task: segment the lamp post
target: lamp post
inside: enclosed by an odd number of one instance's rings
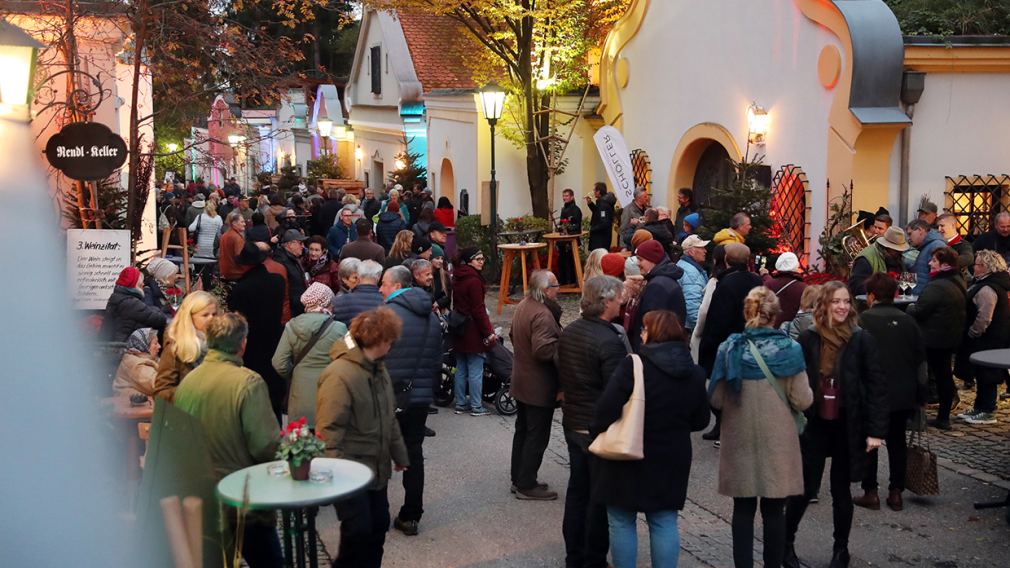
[[[0,119],[9,119],[26,122],[31,120],[30,110],[34,74],[38,49],[44,47],[19,27],[0,19]]]
[[[320,156],[328,155],[329,138],[333,128],[334,123],[328,116],[325,99],[321,97],[319,101],[319,110],[317,114],[316,123],[320,139]]]
[[[497,189],[495,155],[495,127],[502,114],[506,95],[505,91],[496,82],[490,82],[480,90],[480,94],[483,111],[490,127],[491,152],[490,187],[491,237],[491,253],[495,267],[498,267],[497,234]]]

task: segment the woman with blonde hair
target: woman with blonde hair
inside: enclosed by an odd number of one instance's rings
[[[386,259],[382,265],[385,269],[402,264],[407,257],[411,255],[411,250],[413,239],[413,232],[405,229],[397,233]]]
[[[587,257],[586,260],[583,272],[583,282],[593,277],[605,275],[602,268],[602,259],[608,252],[608,250],[603,248],[598,248],[591,251]]]
[[[801,347],[783,331],[773,328],[781,310],[777,295],[764,286],[751,289],[744,301],[745,331],[730,335],[719,347],[709,387],[712,407],[722,410],[721,443],[718,492],[733,498],[732,530],[734,562],[737,567],[753,567],[754,535],[754,519],[759,500],[763,524],[763,558],[765,566],[780,566],[785,548],[785,498],[803,493],[803,470],[798,431],[792,414],[807,409],[814,398],[806,374],[806,365]]]
[[[791,496],[787,501],[786,518],[786,550],[782,566],[796,567],[800,565],[794,546],[796,532],[811,498],[817,495],[827,458],[831,457],[830,486],[834,522],[832,568],[848,566],[850,557],[848,546],[854,510],[850,483],[862,479],[867,467],[866,455],[880,447],[889,427],[889,407],[886,379],[880,365],[877,344],[872,335],[860,328],[850,293],[844,283],[833,281],[824,284],[814,314],[814,326],[801,334],[798,339],[806,362],[806,371],[815,402],[807,412],[809,421],[800,442],[803,464],[804,494]]]
[[[217,297],[205,291],[196,291],[185,297],[172,321],[165,332],[165,344],[159,364],[155,385],[155,394],[168,402],[172,402],[177,387],[187,374],[200,364],[207,350],[205,332],[210,321],[218,313],[219,305]]]

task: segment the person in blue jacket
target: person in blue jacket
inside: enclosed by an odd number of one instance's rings
[[[348,243],[356,240],[356,232],[354,224],[354,214],[356,210],[355,206],[351,205],[345,205],[339,212],[336,222],[329,230],[326,236],[328,250],[331,258],[340,258],[340,252],[343,246]]]
[[[918,254],[913,261],[906,260],[905,264],[909,271],[916,274],[916,284],[912,291],[912,295],[919,295],[928,283],[930,270],[929,261],[934,251],[946,246],[946,240],[925,221],[920,219],[910,222],[907,228],[908,240],[913,247],[918,250]]]
[[[708,279],[708,275],[702,264],[705,260],[707,252],[706,246],[711,242],[703,240],[696,235],[690,235],[682,242],[683,255],[675,264],[683,270],[683,274],[678,281],[683,292],[686,304],[687,315],[684,327],[686,332],[690,336],[697,323],[699,309],[703,299]]]

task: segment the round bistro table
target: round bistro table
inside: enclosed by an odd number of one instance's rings
[[[1003,369],[1010,369],[1010,349],[1005,348],[979,351],[970,355],[969,360],[973,364],[985,367]],[[978,510],[992,508],[1007,507],[1006,521],[1010,525],[1010,491],[1008,491],[1006,498],[1002,501],[983,502],[975,503],[974,508]]]
[[[245,485],[248,479],[248,509],[253,510],[279,510],[283,513],[285,565],[304,568],[308,557],[308,566],[316,568],[318,564],[315,548],[317,540],[315,518],[319,507],[332,504],[353,495],[364,488],[372,481],[373,475],[369,467],[350,460],[330,458],[313,458],[309,473],[328,469],[333,475],[328,482],[294,481],[287,472],[281,476],[271,476],[267,469],[274,464],[287,464],[282,461],[267,462],[248,467],[230,474],[218,483],[216,493],[223,504],[237,508],[242,508]],[[291,553],[293,536],[295,541],[295,554]]]

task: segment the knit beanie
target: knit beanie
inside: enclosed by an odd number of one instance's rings
[[[608,253],[601,258],[601,265],[603,274],[619,278],[623,278],[624,272],[625,260],[622,254],[615,253]]]
[[[436,243],[432,243],[432,258],[443,258],[446,256],[444,250],[441,246]]]
[[[647,230],[643,229],[638,229],[633,233],[631,241],[632,247],[633,250],[637,248],[640,244],[653,238],[652,233]]]
[[[178,269],[176,265],[167,259],[159,257],[155,257],[150,260],[146,267],[148,273],[159,282],[163,282],[172,276],[178,273]]]
[[[626,259],[624,263],[624,269],[625,277],[641,276],[640,268],[638,264],[637,257],[631,256]]]
[[[122,286],[130,288],[136,288],[141,276],[141,272],[136,267],[128,266],[123,269],[119,275],[115,284],[117,286]]]
[[[636,249],[635,254],[639,257],[651,262],[658,265],[666,256],[666,253],[659,241],[652,239],[650,239],[639,245]]]
[[[306,313],[326,311],[330,307],[334,294],[331,288],[319,282],[313,282],[300,297],[301,302],[305,309]]]
[[[424,237],[417,236],[415,235],[412,240],[412,251],[415,255],[419,255],[425,251],[431,249],[432,245],[431,241]]]
[[[466,264],[473,260],[473,258],[480,254],[482,252],[478,247],[472,246],[461,248],[459,255],[459,260],[461,264]]]
[[[697,213],[692,213],[684,217],[684,222],[688,223],[693,229],[697,229],[700,224],[700,215]]]

